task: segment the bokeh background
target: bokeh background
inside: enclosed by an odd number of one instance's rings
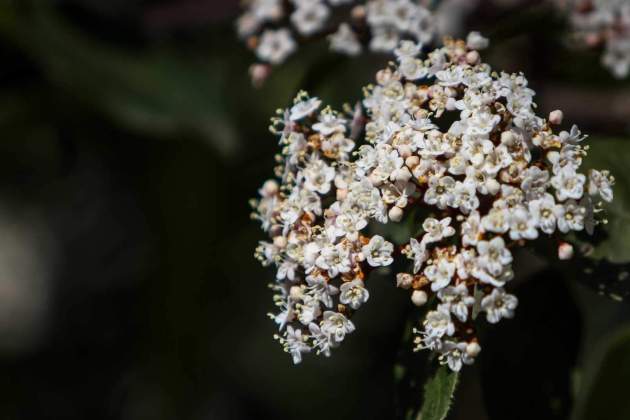
[[[327,54],[325,42],[306,46],[273,74],[261,89],[253,89],[247,72],[254,56],[236,39],[233,22],[240,10],[236,0],[1,0],[0,7],[0,419],[192,419],[402,419],[404,402],[422,389],[412,375],[397,385],[397,364],[411,359],[400,346],[411,309],[407,294],[392,287],[391,276],[376,276],[370,281],[371,303],[356,316],[357,330],[330,359],[309,357],[297,368],[272,339],[274,325],[265,317],[272,303],[267,284],[273,276],[253,259],[253,251],[262,234],[250,219],[248,201],[271,172],[277,140],[267,132],[268,118],[302,87],[337,107],[360,100],[361,88],[388,59],[379,55],[352,59]],[[517,293],[521,302],[516,319],[487,330],[482,361],[464,372],[450,419],[517,419],[523,418],[630,419],[630,403],[625,396],[630,380],[629,310],[626,303],[611,300],[534,256],[523,256]],[[496,68],[527,73],[543,114],[559,107],[593,139],[630,139],[630,83],[613,79],[599,64],[599,52],[570,50],[564,41],[565,23],[540,1],[512,1],[504,6],[482,1],[482,6],[463,23],[492,37],[492,48],[483,56]]]

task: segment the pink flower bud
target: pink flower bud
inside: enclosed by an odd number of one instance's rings
[[[474,65],[478,63],[480,59],[480,56],[478,52],[474,50],[469,52],[466,55],[466,62],[471,65]]]
[[[249,73],[252,83],[255,88],[261,88],[271,73],[271,65],[256,63],[251,65],[249,69]]]
[[[549,122],[554,125],[558,125],[562,124],[563,118],[563,112],[560,110],[553,110],[549,115]]]
[[[572,258],[574,253],[574,249],[572,245],[568,243],[564,242],[559,245],[558,250],[558,256],[560,260],[568,260]]]

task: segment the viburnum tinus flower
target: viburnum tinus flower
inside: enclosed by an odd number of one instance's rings
[[[516,249],[538,239],[557,243],[559,259],[572,258],[571,233],[592,230],[601,220],[603,201],[612,201],[614,180],[606,170],[579,171],[588,148],[582,145],[586,138],[576,126],[562,131],[562,111],[553,111],[546,120],[535,113],[534,94],[523,74],[498,72],[482,62],[478,48],[487,46],[487,40],[475,32],[466,41],[445,39],[444,46],[423,55],[420,44],[402,40],[395,49],[397,61],[376,74],[376,83],[365,87],[364,112],[337,112],[321,106],[321,101],[301,93],[292,108],[283,111],[273,120],[272,131],[280,137],[282,152],[278,157],[277,180],[267,181],[260,190],[260,198],[254,201],[255,215],[272,240],[261,243],[256,253],[263,264],[277,267],[274,300],[280,311],[272,316],[279,328],[278,339],[297,363],[306,351],[327,354],[356,329],[350,318],[354,311],[364,306],[370,296],[366,286],[368,270],[408,260],[409,271],[395,274],[396,286],[410,291],[413,305],[429,306],[422,322],[414,328],[416,350],[427,349],[438,354],[438,360],[456,371],[472,363],[481,350],[475,324],[485,321],[492,324],[515,316],[519,299],[510,292]],[[384,235],[368,236],[369,223],[395,223],[409,219],[408,241],[397,248]],[[350,137],[351,127],[364,122],[363,135]]]
[[[377,53],[391,53],[398,47],[399,41],[404,39],[423,44],[429,43],[446,31],[452,33],[460,28],[462,18],[476,6],[478,0],[446,0],[441,2],[404,0],[250,0],[245,2],[244,12],[237,21],[237,30],[239,35],[255,53],[259,61],[250,70],[254,83],[259,85],[270,73],[269,65],[278,65],[297,50],[299,45],[325,37],[331,51],[354,57],[366,50]]]
[[[354,311],[365,305],[370,296],[366,284],[366,273],[372,268],[391,265],[394,246],[379,235],[368,237],[362,232],[371,218],[383,218],[385,206],[376,188],[368,182],[359,182],[354,175],[350,157],[356,141],[349,137],[354,116],[337,112],[328,107],[321,109],[321,101],[302,92],[297,97],[293,106],[279,113],[272,121],[271,131],[280,138],[281,151],[275,172],[277,179],[266,181],[260,191],[260,198],[253,201],[254,217],[261,222],[262,229],[269,234],[270,241],[260,243],[255,255],[265,265],[273,265],[276,269],[276,280],[271,286],[278,312],[270,315],[280,329],[276,337],[297,364],[301,362],[302,354],[311,351],[328,356],[331,349],[338,346],[356,328],[350,319]]]
[[[547,121],[535,114],[534,93],[523,74],[497,73],[482,61],[476,47],[487,43],[475,33],[465,41],[446,40],[444,47],[431,52],[422,60],[417,49],[407,43],[400,45],[397,63],[378,73],[375,85],[369,85],[364,103],[367,113],[366,138],[369,145],[360,146],[360,172],[383,193],[393,180],[383,175],[383,159],[369,160],[370,155],[386,150],[389,161],[404,160],[404,166],[387,166],[394,173],[410,172],[413,177],[395,180],[407,184],[397,186],[411,192],[405,204],[388,205],[387,211],[400,219],[409,209],[422,208],[429,218],[425,219],[419,236],[411,238],[401,253],[412,261],[412,273],[398,273],[397,286],[412,290],[413,303],[424,304],[428,299],[418,299],[418,292],[427,297],[435,296],[435,308],[429,310],[422,325],[416,329],[416,348],[437,351],[441,361],[454,370],[472,362],[481,349],[475,334],[474,305],[491,324],[512,317],[518,302],[517,298],[505,291],[513,277],[513,249],[541,236],[584,230],[588,217],[599,212],[600,200],[612,201],[612,179],[607,172],[591,171],[587,176],[579,171],[586,149],[580,145],[585,138],[576,127],[555,134],[553,127],[562,123],[562,113],[555,110]],[[409,75],[404,64],[414,59],[415,72]]]

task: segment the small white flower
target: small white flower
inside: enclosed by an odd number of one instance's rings
[[[336,345],[342,342],[347,334],[352,333],[355,329],[354,324],[343,315],[343,314],[331,311],[325,311],[323,315],[323,319],[320,324],[320,328],[321,332],[331,337],[332,341]]]
[[[325,22],[330,14],[330,10],[325,4],[318,0],[298,2],[297,6],[291,17],[291,21],[301,35],[308,36],[320,31],[323,27]]]
[[[586,177],[582,174],[577,173],[571,166],[565,166],[561,171],[551,178],[551,185],[556,189],[556,198],[560,201],[564,201],[568,199],[572,199],[579,200],[582,196],[584,191],[583,189]]]
[[[346,130],[346,125],[347,121],[339,116],[332,112],[328,112],[327,113],[325,109],[319,116],[319,123],[313,124],[312,129],[320,133],[324,136],[329,136],[335,133],[344,133]]]
[[[482,109],[477,111],[473,112],[472,116],[468,119],[468,126],[466,130],[466,134],[471,135],[486,135],[490,133],[500,121],[501,117],[498,115],[493,114],[488,110]]]
[[[308,162],[303,172],[304,180],[304,187],[309,190],[321,194],[326,194],[330,191],[331,183],[335,177],[335,169],[329,166],[322,160],[316,157],[312,157]]]
[[[467,279],[478,269],[477,264],[476,253],[474,249],[463,249],[455,256],[454,260],[457,270],[457,274],[460,279]]]
[[[431,283],[431,288],[433,291],[437,291],[447,286],[451,281],[456,269],[455,263],[449,261],[445,258],[440,258],[439,260],[428,266],[424,270],[424,274]]]
[[[513,259],[509,250],[505,247],[505,243],[502,237],[498,236],[489,241],[483,240],[478,242],[477,246],[478,258],[478,262],[480,267],[492,275],[497,276],[501,274],[505,266],[511,263]]]
[[[328,271],[330,277],[334,277],[341,273],[348,273],[351,269],[351,263],[349,250],[341,244],[329,245],[321,249],[320,255],[316,260],[317,267]]]
[[[492,208],[487,215],[481,218],[481,224],[484,230],[487,231],[501,234],[506,232],[509,228],[509,211],[504,208]]]
[[[534,200],[541,197],[545,192],[548,186],[549,174],[548,170],[542,170],[536,166],[532,166],[525,171],[523,175],[523,180],[521,183],[521,188],[526,194],[527,200]]]
[[[387,53],[393,51],[399,43],[399,32],[393,28],[383,27],[375,27],[372,34],[372,38],[369,45],[370,49],[374,52],[383,52]]]
[[[580,206],[573,200],[569,200],[562,205],[555,206],[555,213],[557,220],[558,230],[563,233],[567,233],[571,230],[579,231],[584,228],[584,221],[586,212],[585,208]]]
[[[425,193],[424,200],[427,204],[435,205],[440,209],[444,209],[452,203],[454,199],[453,191],[455,186],[455,180],[449,176],[440,177],[434,176],[429,179],[429,187]]]
[[[607,202],[611,202],[613,199],[613,195],[612,186],[614,185],[614,181],[610,175],[608,171],[605,170],[600,172],[600,171],[591,169],[589,173],[589,178],[588,191],[590,195],[595,195],[599,194],[602,199]]]
[[[410,81],[416,80],[424,78],[428,75],[428,70],[425,66],[422,60],[416,58],[410,57],[401,57],[400,60],[400,71],[403,76],[406,79]]]
[[[469,309],[474,303],[474,297],[469,296],[468,289],[464,283],[461,283],[456,286],[449,286],[438,291],[438,297],[442,302],[443,307],[447,309],[452,313],[462,322],[466,322],[468,317]]]
[[[390,265],[393,261],[393,259],[391,255],[393,251],[393,244],[389,242],[385,241],[383,237],[379,235],[375,235],[370,240],[368,244],[362,247],[362,252],[370,266],[374,267]]]
[[[348,23],[341,23],[335,33],[329,36],[330,46],[331,50],[351,56],[355,56],[361,53],[362,47],[356,34],[355,34]]]
[[[283,28],[284,29],[273,30],[269,29],[262,33],[259,45],[256,51],[257,56],[262,60],[274,64],[280,64],[290,55],[296,50],[296,44],[288,30]]]
[[[474,50],[481,50],[487,48],[489,45],[489,40],[481,35],[478,31],[473,31],[468,34],[466,42],[468,47]]]
[[[464,364],[469,365],[474,362],[474,358],[467,354],[467,342],[456,342],[447,340],[443,344],[443,346],[440,350],[441,354],[439,360],[448,365],[451,370],[455,372],[459,372]]]
[[[298,265],[294,261],[286,260],[279,265],[276,278],[280,280],[286,279],[290,281],[295,281],[295,273],[298,267]]]
[[[323,354],[327,357],[330,357],[331,349],[334,345],[333,341],[331,336],[324,333],[316,323],[310,323],[309,328],[310,336],[313,342],[313,349],[316,349],[317,354]]]
[[[496,288],[492,290],[491,294],[484,297],[481,302],[481,309],[486,312],[486,318],[489,323],[498,323],[503,318],[512,318],[515,310],[518,304],[518,300],[515,296],[508,294],[501,288]]]
[[[335,218],[334,225],[329,226],[328,231],[334,238],[344,236],[350,240],[354,241],[358,239],[359,231],[366,227],[368,222],[365,218],[361,217],[361,215],[355,212],[349,211],[344,211]]]
[[[510,213],[510,239],[514,240],[525,239],[532,240],[538,238],[537,221],[524,207],[517,207]]]
[[[302,302],[299,306],[298,319],[302,324],[307,325],[311,323],[321,315],[321,308],[319,299],[305,293],[302,297]]]
[[[453,191],[453,200],[450,206],[458,208],[464,215],[468,214],[479,207],[479,200],[476,194],[476,186],[474,182],[466,181],[463,182],[457,181]]]
[[[313,296],[320,300],[326,307],[331,308],[333,305],[333,301],[332,296],[339,294],[339,289],[333,285],[329,283],[323,275],[319,274],[317,275],[310,275],[306,276],[306,281],[309,286],[309,293]]]
[[[620,40],[608,42],[606,50],[602,58],[602,64],[611,71],[611,72],[616,78],[621,79],[626,78],[630,72],[630,40],[624,39],[625,40]]]
[[[479,213],[477,211],[473,211],[464,221],[461,226],[462,243],[464,247],[465,246],[476,245],[478,242],[479,236],[482,231],[481,228],[481,222]]]
[[[455,331],[455,327],[451,319],[449,312],[444,310],[444,308],[428,312],[423,323],[425,329],[425,333],[430,336],[437,337],[441,337],[445,335],[452,336]]]
[[[341,292],[340,297],[340,302],[343,304],[347,304],[353,309],[357,309],[369,299],[369,294],[368,290],[364,288],[363,281],[360,279],[355,279],[350,282],[346,282],[342,284],[340,288]]]
[[[551,194],[545,193],[542,197],[536,200],[529,202],[529,210],[534,221],[535,220],[538,226],[544,233],[551,234],[556,230],[556,213],[557,213],[555,200]]]
[[[417,43],[408,40],[404,40],[400,42],[399,47],[394,50],[394,54],[399,60],[403,58],[414,58],[420,54],[422,48],[422,44]]]
[[[425,261],[426,262],[429,256],[426,247],[425,242],[421,241],[419,242],[414,238],[410,238],[410,249],[409,258],[413,259],[414,263],[413,271],[415,275],[420,270]]]
[[[306,342],[306,336],[302,336],[302,331],[299,329],[295,329],[290,326],[287,326],[286,334],[285,338],[286,342],[286,351],[291,354],[294,364],[299,364],[302,360],[302,353],[310,352],[311,348]]]
[[[290,121],[296,121],[306,117],[315,112],[321,105],[321,100],[315,97],[300,101],[293,105],[290,110]]]
[[[450,225],[451,221],[451,217],[446,217],[446,218],[439,220],[432,218],[428,218],[423,222],[422,227],[425,232],[426,232],[422,238],[422,243],[428,244],[441,241],[443,239],[455,235],[455,229]]]

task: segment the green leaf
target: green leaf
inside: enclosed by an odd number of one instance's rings
[[[584,161],[584,169],[608,169],[616,179],[613,202],[605,204],[607,224],[597,226],[593,237],[582,234],[576,237],[577,241],[582,244],[577,249],[593,249],[584,255],[578,255],[570,261],[563,263],[555,263],[569,279],[574,279],[596,290],[599,294],[607,296],[616,301],[626,300],[630,295],[630,174],[627,170],[627,164],[630,160],[630,140],[595,138],[589,141],[590,149]]]
[[[88,36],[42,3],[33,1],[29,12],[15,13],[8,7],[0,17],[0,34],[26,53],[41,69],[47,80],[57,89],[79,103],[82,108],[95,110],[106,115],[111,120],[134,131],[157,138],[179,138],[183,136],[192,136],[212,145],[219,152],[226,156],[234,154],[238,148],[237,124],[226,111],[229,89],[233,85],[230,67],[240,63],[210,56],[202,57],[163,46],[139,51],[124,50]],[[243,82],[247,80],[246,68],[241,65]]]
[[[451,371],[447,366],[440,366],[433,377],[426,382],[424,390],[424,400],[422,408],[416,420],[441,420],[445,419],[449,411],[454,393],[458,382],[459,373]]]
[[[610,340],[606,344],[584,374],[584,385],[580,391],[578,399],[581,403],[577,409],[574,418],[578,420],[598,419],[615,420],[624,420],[630,418],[630,401],[627,397],[627,391],[630,384],[630,328],[627,327]]]

